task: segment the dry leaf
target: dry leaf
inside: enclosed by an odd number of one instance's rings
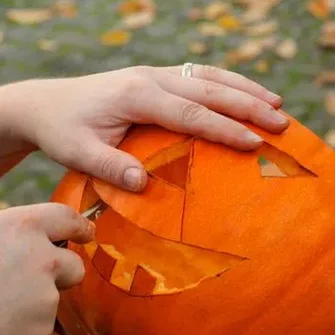
[[[335,90],[328,92],[325,99],[325,104],[326,110],[330,115],[335,116]]]
[[[192,42],[194,43],[190,43],[188,48],[190,53],[200,55],[202,55],[208,52],[208,47],[205,43],[201,42]]]
[[[268,61],[266,60],[258,60],[260,61],[256,62],[255,66],[255,70],[260,73],[268,73],[270,70],[270,65]]]
[[[218,18],[223,15],[228,14],[228,13],[231,9],[231,5],[229,3],[220,1],[217,1],[210,4],[205,8],[204,12],[205,18],[207,18],[209,20],[214,20]]]
[[[156,7],[155,6],[154,2],[151,0],[127,0],[122,2],[118,8],[118,11],[120,15],[124,16],[132,14],[143,11],[150,12],[155,12]]]
[[[335,48],[335,21],[329,21],[325,23],[324,22],[323,28],[322,26],[321,33],[320,44],[324,47]]]
[[[314,82],[317,86],[321,86],[329,84],[335,84],[335,71],[323,71],[317,76]]]
[[[123,24],[125,28],[134,30],[135,29],[139,29],[149,25],[153,22],[154,18],[154,14],[151,12],[138,12],[140,13],[136,13],[129,15],[125,16],[123,19]]]
[[[128,32],[124,30],[110,30],[101,35],[100,39],[100,43],[103,45],[108,46],[121,46],[125,45],[130,42],[131,37],[131,33]]]
[[[326,0],[310,0],[307,5],[307,10],[315,17],[320,19],[324,19],[328,17],[330,13],[330,9],[328,5],[328,1]]]
[[[217,20],[219,26],[229,31],[235,31],[240,29],[241,27],[241,25],[239,21],[235,16],[227,15],[219,18],[218,21]]]
[[[38,45],[41,50],[46,51],[52,52],[56,51],[58,47],[58,43],[56,41],[47,39],[42,39],[38,41]]]
[[[280,43],[277,47],[276,50],[276,54],[280,57],[284,59],[292,59],[296,55],[298,50],[296,42],[292,38],[288,38]]]
[[[327,144],[334,148],[335,148],[335,129],[330,130],[327,134],[326,134],[324,139]]]
[[[187,14],[188,19],[194,22],[195,21],[197,21],[203,18],[204,14],[203,10],[202,9],[197,7],[194,7],[190,9]]]
[[[223,28],[219,26],[215,23],[203,22],[198,25],[198,29],[201,35],[206,36],[224,36],[226,32]]]
[[[275,20],[269,20],[271,21],[262,22],[245,28],[246,35],[255,37],[262,36],[270,35],[277,31],[279,26],[277,21]]]
[[[250,61],[258,57],[262,52],[264,47],[262,41],[258,40],[247,40],[237,49],[229,52],[227,56],[227,59],[228,65],[236,64]]]
[[[62,17],[69,18],[73,18],[77,17],[78,13],[78,9],[74,0],[58,0],[54,1],[51,7],[51,8],[56,14]]]
[[[37,8],[35,9],[11,9],[7,10],[6,15],[8,19],[18,24],[25,25],[42,23],[43,22],[51,19],[52,17],[52,10],[50,9]]]

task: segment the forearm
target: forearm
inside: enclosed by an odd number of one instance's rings
[[[13,84],[0,87],[0,176],[4,175],[8,171],[22,160],[36,148],[24,140],[18,130],[18,123],[24,121],[20,119],[18,110],[20,107],[16,96],[16,92],[12,92],[17,84]]]

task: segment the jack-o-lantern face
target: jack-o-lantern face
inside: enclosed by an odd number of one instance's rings
[[[67,203],[81,213],[100,203],[99,210],[93,214],[97,227],[97,241],[82,247],[70,243],[69,247],[85,258],[86,276],[82,284],[64,293],[61,301],[59,317],[70,334],[165,335],[175,334],[188,335],[198,333],[204,335],[239,334],[332,334],[335,330],[335,234],[333,220],[335,209],[333,203],[335,155],[323,142],[296,121],[292,119],[290,128],[283,135],[271,135],[254,128],[266,141],[258,151],[245,153],[234,151],[224,146],[170,132],[154,126],[141,126],[133,128],[119,147],[142,161],[149,174],[148,185],[143,193],[137,194],[118,189],[100,180],[72,171],[65,176],[53,196],[53,201]]]

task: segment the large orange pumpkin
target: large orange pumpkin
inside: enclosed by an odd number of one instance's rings
[[[96,216],[97,232],[96,242],[81,246],[70,243],[68,247],[83,256],[87,273],[81,285],[62,293],[58,317],[68,334],[162,335],[293,334],[335,334],[335,202],[334,198],[335,166],[335,153],[316,136],[292,118],[291,125],[282,135],[273,135],[248,125],[265,139],[265,144],[255,152],[238,152],[221,145],[175,133],[153,126],[137,126],[132,129],[119,147],[141,159],[149,174],[148,186],[140,195],[118,189],[102,181],[71,170],[62,180],[54,194],[52,201],[65,203],[82,213],[100,201],[105,204]],[[263,166],[260,156],[271,162]]]

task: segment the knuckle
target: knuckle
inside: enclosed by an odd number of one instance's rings
[[[204,79],[209,79],[213,78],[213,77],[217,72],[217,68],[211,65],[207,65],[207,64],[205,65],[201,65],[201,69],[200,72],[201,72]]]
[[[202,117],[204,109],[205,108],[200,105],[195,103],[191,103],[189,102],[184,104],[181,110],[181,122],[186,125],[197,121]]]
[[[207,97],[213,97],[218,95],[222,89],[221,85],[219,85],[215,83],[209,81],[205,81],[204,85],[203,83],[203,88],[204,92]]]
[[[107,156],[107,154],[103,154],[97,157],[96,163],[100,171],[101,175],[109,180],[114,180],[120,177],[121,176],[121,172],[118,166],[117,162],[117,158],[115,154],[111,153]]]
[[[252,98],[251,103],[251,108],[254,112],[258,112],[264,110],[265,108],[265,103],[260,100],[256,98]]]

